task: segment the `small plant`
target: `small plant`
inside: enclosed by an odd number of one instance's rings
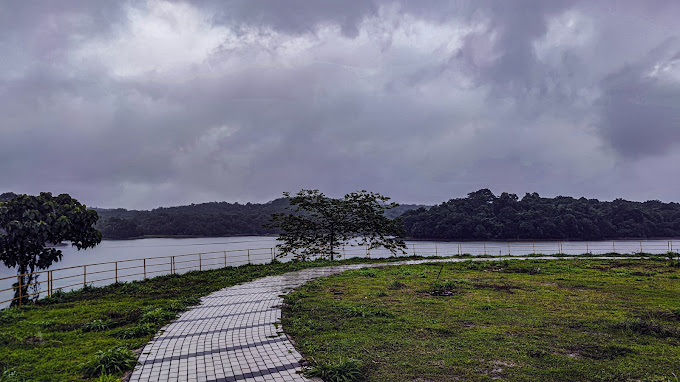
[[[167,311],[161,308],[151,308],[143,314],[140,319],[140,323],[144,323],[159,324],[172,319],[176,318],[177,314],[173,312]]]
[[[362,268],[358,273],[360,276],[365,277],[376,277],[377,274],[376,274],[375,270],[368,268]]]
[[[364,379],[364,375],[361,362],[350,357],[349,359],[342,359],[335,363],[328,363],[316,364],[305,371],[305,375],[309,377],[319,377],[328,382],[349,382],[360,381]]]
[[[394,290],[398,290],[404,288],[406,285],[403,283],[397,280],[394,280],[393,282],[388,285],[387,289]]]
[[[119,382],[120,380],[121,379],[117,377],[109,374],[102,374],[94,381],[99,382]]]
[[[18,374],[15,369],[4,369],[0,374],[0,382],[17,382],[24,381]]]
[[[136,364],[136,357],[132,351],[123,347],[115,347],[104,351],[98,351],[91,360],[90,360],[83,365],[83,371],[87,377],[94,378],[107,374],[120,374],[133,368]]]
[[[0,323],[13,323],[17,321],[25,318],[25,317],[19,308],[6,308],[8,309],[0,310]]]
[[[392,317],[391,313],[384,309],[372,309],[362,306],[357,307],[350,307],[346,309],[345,316],[349,318],[352,317]]]
[[[61,289],[57,289],[56,291],[52,292],[52,294],[44,299],[40,300],[41,303],[48,304],[52,304],[64,302],[65,300],[68,296],[68,294]]]
[[[389,294],[385,291],[382,290],[376,293],[377,298],[378,297],[384,297],[388,295]]]
[[[146,336],[155,334],[157,330],[152,324],[147,323],[143,323],[124,330],[118,331],[115,335],[120,338],[124,339],[128,339],[144,337]]]
[[[110,328],[114,321],[108,320],[104,320],[98,319],[87,323],[83,324],[81,328],[83,332],[98,332],[106,330]]]

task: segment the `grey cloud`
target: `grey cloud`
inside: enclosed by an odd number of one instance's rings
[[[678,84],[646,76],[658,62],[671,62],[680,50],[675,44],[659,45],[678,32],[661,3],[643,12],[636,5],[617,2],[614,10],[580,1],[462,2],[410,1],[328,1],[312,2],[244,1],[188,3],[209,15],[215,27],[226,27],[237,36],[264,40],[242,48],[217,49],[182,70],[156,71],[130,76],[115,75],[105,62],[79,60],[71,54],[86,41],[120,37],[127,25],[125,3],[111,2],[100,8],[89,2],[68,2],[59,11],[29,3],[17,9],[17,18],[0,21],[0,47],[8,57],[0,66],[0,171],[6,190],[35,193],[40,191],[69,192],[89,204],[143,208],[209,200],[264,201],[301,188],[319,188],[332,196],[362,188],[384,193],[398,201],[434,203],[484,187],[501,191],[596,197],[649,197],[649,192],[625,179],[642,175],[652,153],[660,160],[677,157],[678,130]],[[548,46],[546,56],[538,56],[534,45],[546,36],[551,21],[573,8],[593,20],[594,35],[581,45]],[[429,39],[464,39],[460,49],[417,50],[429,41],[408,42],[398,49],[398,32],[407,34],[417,27],[403,24],[422,21],[436,25],[488,23],[487,28],[461,36],[440,36],[442,29],[431,28]],[[304,39],[302,56],[278,58],[265,39]],[[357,42],[375,17],[394,17],[375,28],[386,36]],[[334,41],[324,41],[320,26],[337,25],[341,31]],[[660,200],[676,192],[678,185],[669,180],[656,190]],[[53,40],[39,41],[50,32],[49,19],[59,26]],[[672,162],[664,162],[663,171],[678,170]],[[380,13],[393,6],[398,15]],[[258,54],[274,59],[261,64]],[[622,38],[616,32],[633,31]]]
[[[628,66],[610,76],[603,82],[602,131],[614,149],[623,156],[637,157],[651,155],[663,155],[680,143],[680,45],[676,42],[668,42],[653,51],[643,62]],[[671,79],[664,75],[664,68],[675,71],[677,78]],[[653,74],[656,67],[657,74]]]

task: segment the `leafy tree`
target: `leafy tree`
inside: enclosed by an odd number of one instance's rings
[[[302,190],[292,197],[289,192],[284,192],[284,196],[289,199],[290,206],[287,212],[273,214],[268,227],[279,228],[281,232],[278,240],[284,243],[276,245],[281,251],[280,255],[296,254],[305,259],[318,255],[327,256],[333,260],[338,248],[343,245],[366,245],[369,249],[381,247],[385,247],[393,253],[400,251],[404,253],[405,244],[401,238],[402,230],[400,221],[387,218],[384,214],[386,210],[397,207],[396,203],[387,204],[388,198],[376,193],[361,191],[348,194],[342,199],[329,198],[317,190]]]
[[[42,193],[38,196],[19,195],[8,201],[0,203],[0,259],[8,268],[16,267],[19,275],[30,273],[47,268],[62,257],[61,251],[47,245],[69,241],[79,250],[93,247],[101,242],[101,233],[94,228],[98,218],[97,212],[89,209],[65,193],[55,197],[50,193]],[[20,276],[18,281],[23,287],[15,292],[26,296],[28,288],[24,286],[31,284],[35,279],[33,275]]]

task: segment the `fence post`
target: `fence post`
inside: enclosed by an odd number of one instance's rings
[[[461,243],[458,243],[458,254],[459,256],[463,253],[460,252],[462,252],[462,248]]]
[[[224,258],[224,266],[226,269],[227,265],[227,254],[226,249],[224,252],[223,250]]]
[[[615,247],[615,243],[613,240],[612,243],[613,253],[615,253],[616,252]]]
[[[147,278],[146,263],[146,259],[143,259],[143,266],[144,280],[148,279]]]
[[[644,253],[643,252],[642,240],[641,242],[640,240],[640,254]]]
[[[23,290],[22,283],[23,279],[23,275],[21,275],[18,277],[19,299],[19,307],[23,306],[22,305]]]
[[[484,255],[487,255],[486,248],[486,244],[484,241],[483,245]]]
[[[536,253],[535,248],[535,242],[532,242],[532,253],[534,254]]]
[[[272,261],[275,259],[273,251],[273,248],[270,248],[270,252],[272,259]]]
[[[345,245],[342,246],[343,252],[343,259],[346,259],[346,254]]]
[[[416,256],[416,248],[415,244],[416,243],[412,244],[413,254],[413,256]]]
[[[53,277],[52,271],[51,269],[48,273],[48,297],[52,295],[52,291],[53,283],[52,281]]]
[[[508,256],[512,255],[511,254],[511,251],[510,244],[508,241]]]
[[[85,289],[86,285],[87,268],[87,265],[85,265],[83,266],[84,270],[83,277],[84,277],[83,282],[83,286]]]
[[[175,273],[174,268],[175,268],[174,265],[175,256],[172,256],[171,259],[170,263],[171,267],[170,273],[173,274]]]
[[[248,264],[251,264],[250,255],[250,249],[247,249]]]
[[[197,254],[199,255],[199,271],[202,271],[202,255],[201,253]]]
[[[437,243],[435,243],[435,256],[439,257],[438,256],[438,252]]]
[[[586,242],[586,253],[590,253],[589,249],[589,245],[587,241]]]
[[[118,263],[116,260],[115,265],[115,283],[118,283]]]

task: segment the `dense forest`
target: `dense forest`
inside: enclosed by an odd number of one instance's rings
[[[524,239],[545,240],[591,240],[625,238],[655,238],[680,237],[680,204],[655,201],[635,202],[619,199],[609,202],[593,199],[565,197],[543,198],[536,193],[528,193],[520,200],[516,194],[503,193],[496,197],[488,188],[471,193],[465,198],[458,198],[427,209],[423,208],[406,212],[401,216],[408,237],[422,239],[459,240],[520,240]]]
[[[656,201],[636,202],[619,199],[610,202],[593,199],[565,197],[544,198],[535,193],[528,193],[520,199],[514,194],[506,193],[496,196],[488,188],[470,193],[467,197],[452,199],[437,206],[402,205],[386,212],[389,218],[402,218],[407,237],[418,239],[461,240],[589,240],[625,238],[657,238],[680,237],[680,204]],[[283,212],[289,204],[287,199],[279,198],[267,203],[238,203],[216,202],[159,208],[151,210],[97,209],[100,217],[98,227],[105,238],[120,239],[151,236],[223,236],[276,234],[273,229],[262,226],[270,220],[272,213]],[[0,202],[14,198],[14,193],[2,193],[0,197]]]

